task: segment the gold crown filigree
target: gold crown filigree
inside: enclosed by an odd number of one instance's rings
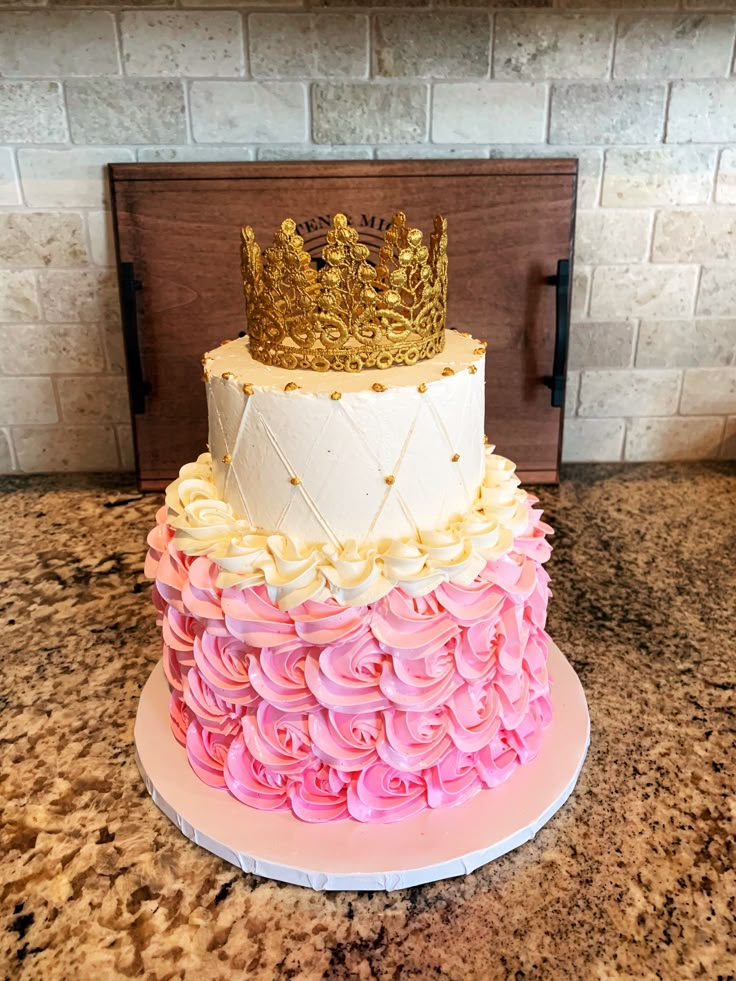
[[[339,370],[350,371],[412,364],[440,353],[444,349],[447,287],[447,222],[436,215],[428,247],[419,229],[407,227],[405,214],[397,213],[386,232],[375,268],[368,261],[370,253],[343,213],[334,215],[323,252],[324,267],[315,271],[292,219],[284,220],[274,236],[274,244],[262,255],[251,227],[242,229],[242,269],[251,355],[260,362],[288,369]]]

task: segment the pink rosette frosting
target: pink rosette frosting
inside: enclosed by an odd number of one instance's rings
[[[202,631],[202,626],[195,618],[181,612],[172,606],[168,606],[162,625],[163,641],[176,652],[180,665],[190,667],[194,665],[193,651],[195,639]]]
[[[284,774],[270,769],[251,755],[245,743],[243,736],[239,734],[233,739],[228,752],[224,769],[224,780],[229,791],[235,798],[248,805],[261,810],[276,810],[288,808],[288,794],[287,779]]]
[[[384,762],[380,761],[363,769],[356,780],[349,785],[347,794],[348,810],[352,817],[362,822],[387,823],[399,821],[413,816],[421,812],[427,805],[427,796],[425,780],[421,775],[409,772],[401,772]]]
[[[279,648],[263,648],[259,653],[253,648],[248,664],[248,672],[252,686],[261,697],[276,707],[290,712],[299,711],[306,711],[317,707],[317,701],[305,683],[305,664],[308,660],[307,649],[284,650]]]
[[[300,781],[292,783],[289,788],[289,795],[292,808],[296,816],[307,822],[322,822],[339,820],[348,816],[347,803],[347,793],[348,779],[336,769],[322,763],[306,769]]]
[[[350,641],[367,631],[369,626],[369,619],[366,607],[342,607],[333,598],[323,602],[309,600],[289,611],[299,638],[308,646],[327,646]]]
[[[222,590],[215,585],[219,570],[215,563],[203,556],[194,559],[189,570],[189,575],[186,583],[182,589],[182,600],[189,613],[204,625],[205,629],[215,634],[227,636],[228,632],[221,604]]]
[[[504,592],[494,584],[477,580],[467,585],[444,583],[437,588],[436,593],[438,601],[457,623],[467,626],[483,621],[491,622],[499,615],[505,596]]]
[[[186,735],[188,727],[193,718],[192,714],[177,691],[171,691],[169,702],[169,713],[171,728],[174,735],[178,742],[182,745],[186,745]]]
[[[455,664],[461,677],[470,682],[486,679],[492,676],[497,667],[497,655],[499,639],[498,628],[498,621],[482,621],[469,627],[453,640],[453,652]]]
[[[164,600],[181,612],[185,612],[182,596],[182,590],[188,581],[188,571],[194,559],[185,555],[176,549],[172,540],[162,554],[156,568],[156,586],[159,593]]]
[[[302,642],[296,631],[294,622],[290,614],[281,610],[270,600],[265,586],[243,588],[235,586],[223,590],[221,599],[227,630],[241,641],[258,648],[268,647],[297,648],[301,646]]]
[[[452,742],[448,729],[448,712],[443,706],[430,711],[416,712],[405,712],[397,711],[384,713],[384,731],[377,741],[377,752],[381,759],[395,769],[402,771],[419,771],[435,765],[452,746]]]
[[[185,703],[205,729],[223,734],[234,733],[239,729],[241,719],[245,713],[245,707],[227,701],[211,689],[196,668],[191,668],[183,678],[183,695]]]
[[[224,767],[232,737],[208,731],[203,728],[195,718],[190,722],[186,735],[186,747],[188,759],[192,768],[200,779],[209,786],[223,790],[226,786],[224,776]]]
[[[528,677],[523,673],[512,673],[498,672],[492,685],[499,699],[499,713],[503,728],[512,729],[519,725],[528,710],[530,698]]]
[[[344,771],[354,771],[361,770],[378,759],[376,747],[384,728],[383,715],[379,712],[367,712],[343,714],[322,708],[317,711],[311,712],[308,719],[309,733],[314,745],[314,753],[325,762]]]
[[[514,549],[518,552],[522,552],[531,559],[540,564],[545,562],[549,559],[552,549],[545,536],[553,534],[553,529],[541,520],[542,510],[533,508],[533,504],[537,503],[537,499],[531,496],[526,499],[526,504],[529,516],[529,522],[525,530],[514,538]]]
[[[213,691],[224,703],[242,706],[250,706],[259,701],[259,696],[252,684],[249,668],[249,656],[255,651],[233,637],[222,637],[205,631],[195,640],[193,654],[199,673]]]
[[[381,690],[382,673],[389,658],[380,648],[372,634],[366,633],[344,643],[311,651],[306,661],[305,672],[305,682],[320,704],[338,712],[347,711],[365,712],[389,707],[389,701]]]
[[[479,777],[475,756],[453,746],[434,767],[426,773],[427,798],[429,806],[433,808],[458,805],[466,801],[483,787]]]
[[[512,551],[494,560],[488,562],[480,574],[480,578],[485,582],[496,584],[512,597],[526,597],[533,591],[537,578],[537,565],[524,554]]]
[[[167,508],[163,506],[156,512],[156,524],[147,537],[148,550],[144,564],[144,575],[151,580],[156,578],[158,566],[162,556],[174,535],[174,530],[167,524]]]
[[[169,684],[170,688],[180,693],[183,693],[183,682],[181,668],[177,656],[177,652],[164,642],[162,646],[162,662],[165,675]]]
[[[406,711],[431,710],[445,703],[451,695],[462,683],[462,679],[456,670],[453,652],[449,647],[434,650],[424,658],[406,659],[395,657],[385,664],[381,677],[381,690],[393,707]]]
[[[466,753],[472,753],[479,750],[490,741],[500,727],[500,700],[493,685],[485,685],[476,683],[465,685],[452,695],[448,705],[450,734],[456,747]]]
[[[480,750],[475,756],[477,773],[481,782],[485,787],[490,788],[500,785],[508,779],[519,765],[518,757],[515,750],[508,745],[505,733],[499,732],[491,742]]]
[[[372,620],[372,631],[385,651],[399,657],[409,658],[427,656],[444,647],[449,640],[459,632],[459,625],[442,607],[433,593],[418,598],[410,596],[397,587],[375,604]]]
[[[300,774],[315,761],[309,736],[307,713],[292,713],[281,710],[262,700],[255,712],[250,711],[242,720],[243,737],[252,756],[271,769],[289,775]]]

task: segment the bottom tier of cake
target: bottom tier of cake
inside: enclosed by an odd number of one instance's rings
[[[161,509],[150,537],[146,571],[155,580],[153,595],[163,638],[163,664],[171,692],[169,707],[172,732],[185,748],[192,769],[206,785],[223,789],[248,806],[266,810],[291,809],[298,818],[315,823],[350,818],[365,822],[395,822],[427,808],[451,806],[500,783],[535,756],[552,713],[547,668],[548,637],[544,629],[549,592],[548,577],[542,565],[550,551],[540,513],[527,498],[528,524],[505,555],[490,561],[469,584],[445,582],[419,598],[397,587],[372,604],[344,607],[332,599],[306,601],[284,612],[270,599],[267,585],[217,587],[218,567],[207,555],[189,556],[177,548],[166,508]]]

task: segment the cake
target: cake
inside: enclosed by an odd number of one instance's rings
[[[161,631],[171,727],[199,780],[253,809],[290,810],[299,821],[393,822],[489,793],[536,756],[552,713],[547,665],[548,528],[508,460],[495,454],[484,438],[485,343],[445,327],[447,271],[445,222],[437,217],[428,247],[400,213],[389,228],[375,268],[344,215],[335,215],[319,272],[315,271],[291,220],[284,221],[263,256],[249,227],[243,231],[242,252],[248,335],[226,342],[203,357],[209,421],[209,451],[180,469],[149,537],[146,565]]]

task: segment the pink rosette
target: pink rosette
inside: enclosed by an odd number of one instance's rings
[[[190,722],[186,735],[186,746],[187,754],[190,765],[199,778],[207,785],[219,789],[224,789],[226,785],[224,777],[224,769],[229,747],[233,737],[211,732],[202,728],[198,721],[195,719]]]
[[[202,633],[202,626],[195,618],[180,612],[174,606],[169,606],[162,624],[162,631],[164,642],[176,652],[180,665],[190,667],[194,665],[193,647],[196,637]]]
[[[205,632],[195,640],[193,655],[199,673],[215,694],[228,703],[241,706],[251,706],[260,700],[258,694],[250,682],[249,665],[249,655],[256,652],[232,637],[222,637]]]
[[[522,672],[515,674],[499,672],[494,679],[493,686],[499,700],[499,712],[502,726],[507,729],[512,729],[518,726],[528,711],[530,697],[529,692],[529,683],[526,675]]]
[[[163,554],[167,549],[169,543],[173,537],[174,532],[167,522],[167,506],[163,506],[156,512],[156,524],[147,537],[147,543],[149,547],[144,564],[144,575],[150,579],[155,579],[159,563]]]
[[[529,681],[530,695],[532,699],[549,694],[549,678],[547,662],[548,656],[548,646],[549,638],[543,630],[533,628],[531,632],[525,648],[523,660],[523,667]]]
[[[508,601],[499,621],[498,646],[498,663],[501,670],[511,674],[517,673],[521,670],[522,660],[529,633],[529,626],[524,617],[524,607]]]
[[[344,771],[352,771],[361,770],[378,759],[376,747],[379,738],[383,732],[383,717],[381,712],[339,713],[322,708],[309,714],[308,724],[310,736],[313,742],[315,755],[325,762]]]
[[[536,562],[543,563],[547,561],[551,555],[552,547],[545,537],[554,533],[552,528],[541,520],[542,510],[533,508],[532,504],[537,503],[537,498],[528,497],[526,503],[529,516],[529,523],[523,532],[514,538],[514,550],[524,554]]]
[[[500,727],[500,701],[493,686],[476,683],[465,685],[454,693],[448,704],[450,724],[449,729],[453,743],[462,751],[468,753],[476,752],[489,743]]]
[[[488,745],[475,754],[476,768],[481,783],[486,787],[490,788],[500,785],[508,779],[519,765],[517,752],[507,744],[507,734],[501,730]]]
[[[180,693],[183,692],[183,685],[182,674],[176,651],[163,642],[162,649],[162,666],[170,688]]]
[[[449,640],[459,632],[459,625],[440,605],[435,595],[431,593],[422,597],[411,597],[399,588],[395,588],[374,605],[371,629],[385,651],[398,657],[409,658],[423,657],[443,648]]]
[[[157,584],[154,582],[151,589],[151,596],[153,605],[156,611],[156,622],[157,626],[162,627],[164,618],[169,607],[169,605],[159,591]]]
[[[500,613],[505,593],[493,584],[476,579],[468,585],[463,585],[447,582],[442,583],[436,590],[437,599],[444,609],[461,625],[469,626],[480,621],[488,622],[495,620]]]
[[[236,586],[223,589],[221,602],[225,615],[225,621],[228,631],[240,640],[256,648],[271,647],[279,647],[283,649],[291,649],[302,646],[302,642],[294,628],[294,623],[290,614],[281,610],[270,600],[265,586],[249,587],[244,588]]]
[[[308,729],[308,717],[306,713],[288,713],[262,700],[256,712],[249,711],[242,721],[243,734],[247,746],[252,756],[271,769],[291,776],[300,774],[315,761]]]
[[[178,742],[182,745],[186,745],[186,735],[188,727],[193,717],[191,712],[184,702],[178,692],[172,690],[169,701],[169,713],[171,729]]]
[[[536,626],[543,629],[546,624],[548,604],[551,594],[548,584],[550,578],[543,567],[537,567],[537,581],[535,587],[527,598],[525,604],[525,611],[530,621]]]
[[[310,690],[321,704],[337,712],[365,712],[388,707],[389,701],[381,690],[381,678],[383,669],[389,658],[380,648],[372,635],[367,633],[346,642],[310,652],[305,665],[305,680]]]
[[[451,695],[462,683],[462,679],[456,670],[453,652],[449,647],[437,650],[420,659],[403,659],[395,657],[387,661],[382,672],[380,684],[381,690],[394,706],[402,710],[411,711],[421,710],[429,711],[445,703]]]
[[[224,778],[227,788],[232,795],[243,803],[258,809],[271,811],[288,808],[287,779],[283,773],[271,770],[262,763],[252,757],[241,734],[237,734],[230,745],[224,768]]]
[[[191,564],[187,581],[182,588],[182,597],[186,610],[201,623],[209,632],[226,637],[228,633],[221,604],[222,590],[217,587],[216,582],[219,572],[218,566],[205,556],[198,556]]]
[[[515,751],[520,764],[526,764],[536,757],[541,745],[544,721],[549,703],[543,704],[544,700],[540,700],[536,703],[531,703],[528,713],[518,726],[506,733],[506,739],[509,747]]]
[[[349,642],[369,629],[369,612],[366,606],[348,607],[340,606],[334,598],[330,598],[323,602],[309,600],[290,610],[289,613],[294,622],[295,631],[306,645],[320,647]]]
[[[182,613],[186,612],[182,596],[182,591],[188,580],[188,571],[193,559],[176,549],[173,540],[168,543],[166,551],[162,554],[156,570],[156,587],[162,598]]]
[[[538,565],[525,555],[512,551],[494,560],[489,561],[481,572],[479,578],[485,582],[496,584],[511,597],[527,597],[533,590],[536,583]]]
[[[310,823],[334,821],[347,817],[347,788],[348,782],[344,775],[326,764],[322,763],[305,771],[300,780],[289,785],[289,797],[294,814],[300,819]]]
[[[305,683],[305,663],[307,659],[307,651],[303,649],[288,650],[264,648],[259,652],[252,648],[248,671],[252,686],[259,695],[274,706],[289,712],[309,710],[317,706],[317,701]]]
[[[183,696],[187,705],[205,729],[224,734],[232,733],[238,730],[241,720],[245,713],[245,707],[228,702],[212,690],[196,668],[191,668],[183,678]]]
[[[379,823],[388,823],[403,820],[421,812],[427,805],[426,785],[422,775],[406,772],[400,772],[387,764],[379,761],[361,772],[357,780],[349,785],[347,794],[348,810],[352,817],[362,822]]]
[[[454,659],[457,670],[461,677],[469,682],[490,679],[496,671],[498,660],[498,621],[486,622],[481,621],[463,630],[459,636],[453,639],[452,645]]]
[[[425,774],[429,807],[433,808],[458,805],[466,801],[482,788],[474,755],[453,747],[443,757],[440,761]]]
[[[452,742],[448,729],[448,712],[443,706],[431,711],[414,712],[388,711],[384,713],[384,731],[379,737],[376,748],[381,759],[390,766],[402,772],[421,770],[435,765],[452,746]]]

